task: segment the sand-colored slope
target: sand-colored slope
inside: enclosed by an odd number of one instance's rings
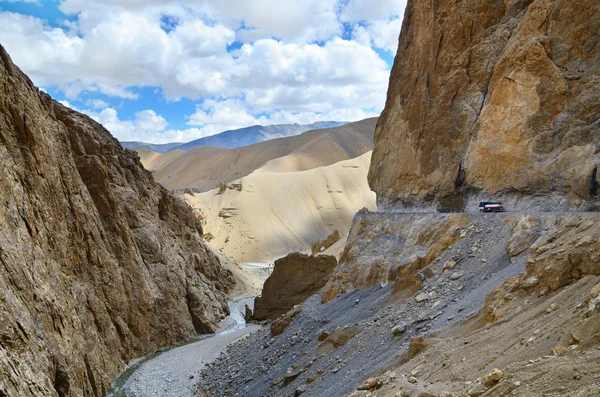
[[[177,150],[174,150],[163,154],[152,151],[145,149],[136,149],[137,152],[145,168],[151,171],[155,171],[162,168],[185,152]]]
[[[292,164],[270,164],[266,166],[266,171],[296,171],[310,169],[357,157],[371,150],[373,146],[373,134],[377,119],[372,118],[339,127],[312,131],[296,136],[271,140],[248,146],[234,149],[228,149],[213,147],[199,147],[186,152],[173,151],[160,155],[153,155],[147,152],[141,151],[142,163],[150,170],[154,171],[155,180],[170,189],[180,189],[189,188],[203,192],[218,187],[220,182],[228,183],[246,176],[273,160],[292,155],[284,161]]]
[[[206,218],[204,228],[206,233],[211,233],[214,237],[211,244],[241,262],[264,262],[291,252],[309,250],[311,242],[325,238],[336,229],[345,236],[357,211],[364,207],[374,210],[376,206],[374,193],[370,191],[366,179],[371,155],[370,151],[360,157],[305,171],[285,172],[267,172],[260,170],[236,182],[242,184],[242,191],[228,189],[220,196],[217,189],[193,196],[183,195],[191,206],[201,211]]]

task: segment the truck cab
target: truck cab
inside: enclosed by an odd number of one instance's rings
[[[498,202],[480,202],[479,205],[479,211],[482,212],[504,212],[505,210],[503,204]]]

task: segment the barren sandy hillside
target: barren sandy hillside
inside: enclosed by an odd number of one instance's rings
[[[142,162],[146,168],[154,172],[155,180],[170,189],[180,189],[191,188],[201,193],[218,187],[220,182],[229,183],[246,176],[274,160],[287,156],[283,164],[271,163],[265,169],[269,171],[294,171],[305,170],[328,165],[359,156],[373,149],[373,135],[377,119],[372,118],[334,128],[310,131],[298,136],[276,139],[236,149],[228,149],[213,147],[199,147],[186,152],[174,151],[163,154],[153,153],[143,149],[139,151]]]
[[[375,210],[375,194],[369,189],[366,179],[371,151],[357,158],[305,171],[279,172],[270,172],[261,168],[252,174],[233,183],[221,195],[217,189],[193,196],[186,194],[185,199],[205,217],[204,231],[213,235],[212,245],[223,250],[240,262],[261,262],[295,251],[309,250],[311,242],[325,238],[336,229],[345,236],[357,211],[364,207]],[[281,158],[282,163],[290,163],[289,159]]]

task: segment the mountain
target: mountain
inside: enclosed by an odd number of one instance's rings
[[[141,149],[138,151],[145,167],[153,172],[155,180],[169,189],[192,189],[200,193],[217,188],[221,182],[229,183],[244,177],[262,167],[266,170],[288,170],[299,171],[327,165],[357,157],[371,150],[373,146],[373,135],[377,118],[372,118],[337,127],[310,131],[291,137],[274,139],[243,147],[230,149],[219,147],[197,147],[187,151],[173,150],[163,154],[159,154]],[[287,164],[275,164],[283,160]]]
[[[190,207],[153,181],[152,175],[144,169],[135,153],[123,149],[107,130],[88,117],[61,105],[35,86],[12,62],[4,47],[0,48],[0,198],[0,396],[104,396],[110,391],[111,383],[132,359],[144,356],[159,348],[215,331],[220,321],[227,313],[227,294],[236,287],[235,279],[203,242],[202,229]]]
[[[156,144],[148,143],[133,141],[126,141],[120,143],[123,148],[134,150],[140,149],[144,149],[159,153],[164,153],[169,151],[178,146],[184,144],[181,142],[162,144]]]
[[[293,124],[289,124],[262,126],[258,125],[234,130],[230,130],[214,135],[185,143],[154,144],[141,142],[121,142],[121,145],[125,148],[133,150],[143,149],[159,153],[163,153],[173,150],[187,151],[195,147],[212,146],[227,148],[236,148],[273,139],[298,135],[306,131],[336,127],[346,124],[346,122],[324,121],[305,125]]]
[[[174,147],[168,150],[180,150],[187,151],[196,147],[209,146],[213,146],[233,149],[273,139],[294,136],[310,130],[315,130],[340,126],[346,124],[345,122],[325,121],[306,125],[292,124],[288,124],[264,126],[257,125],[239,129],[225,131],[221,133],[182,144]],[[151,150],[151,148],[145,147],[146,149]]]

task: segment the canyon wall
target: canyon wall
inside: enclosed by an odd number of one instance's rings
[[[369,177],[370,186],[377,192],[379,211],[459,211],[476,209],[476,202],[482,199],[503,200],[512,210],[598,209],[600,196],[598,167],[600,163],[600,82],[598,67],[600,60],[600,6],[597,1],[539,0],[441,1],[413,0],[408,2],[397,54],[391,76],[386,106],[378,122]]]
[[[131,359],[147,354],[155,349],[216,330],[217,325],[227,312],[226,295],[235,285],[235,280],[202,241],[202,229],[189,207],[153,181],[151,174],[145,170],[134,152],[125,150],[103,127],[86,116],[62,106],[36,87],[11,61],[4,49],[0,48],[0,242],[0,396],[103,396],[109,392],[111,382]]]

